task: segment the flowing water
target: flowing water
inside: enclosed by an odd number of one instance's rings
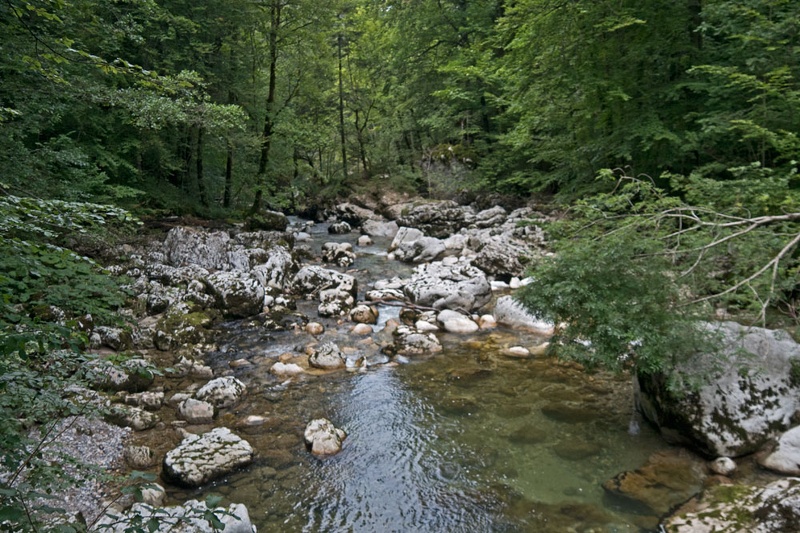
[[[255,464],[200,491],[169,491],[175,501],[214,492],[246,505],[260,532],[339,532],[639,531],[654,527],[657,519],[606,495],[600,484],[618,473],[640,467],[650,454],[667,447],[649,426],[630,427],[635,420],[630,379],[587,373],[548,358],[515,359],[502,354],[509,345],[535,346],[545,339],[501,329],[468,337],[442,335],[444,352],[434,356],[370,366],[357,372],[318,373],[288,380],[272,377],[267,370],[282,353],[299,353],[312,338],[296,332],[267,332],[253,323],[225,324],[220,350],[209,359],[218,372],[226,370],[228,361],[245,357],[253,364],[233,372],[248,385],[248,400],[235,412],[224,414],[219,423],[231,426],[258,450]],[[301,439],[306,422],[324,416],[349,434],[339,455],[320,459],[309,454]],[[408,267],[385,259],[386,242],[359,252],[357,268],[362,294],[366,284],[375,279],[408,274]],[[329,320],[323,340],[334,340],[354,357],[364,354],[370,363],[380,363],[381,333],[365,340],[346,334],[346,327]],[[247,415],[264,416],[265,423],[253,427],[240,424]],[[300,306],[307,315],[316,317],[314,304]],[[382,307],[383,320],[398,308]]]

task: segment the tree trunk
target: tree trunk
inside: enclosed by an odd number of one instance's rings
[[[233,164],[234,152],[232,143],[228,142],[227,147],[226,169],[225,174],[225,183],[223,201],[223,208],[230,208],[231,201],[233,178]]]
[[[348,175],[348,170],[346,148],[346,139],[344,115],[344,100],[343,77],[343,57],[342,53],[343,43],[343,35],[338,35],[338,74],[339,96],[339,121],[341,141],[342,173],[343,171],[342,181],[346,180]]]
[[[201,205],[207,208],[209,204],[204,180],[203,159],[203,151],[204,127],[198,127],[196,149],[196,181],[200,199]]]
[[[276,93],[276,83],[278,52],[277,48],[278,36],[278,32],[281,21],[282,4],[277,0],[271,5],[270,11],[271,17],[269,36],[270,56],[268,87],[268,91],[266,103],[266,112],[262,138],[261,153],[259,162],[258,173],[259,177],[263,177],[266,173],[270,153],[271,143],[271,138],[274,128],[273,116]]]

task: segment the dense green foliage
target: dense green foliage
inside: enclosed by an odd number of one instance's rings
[[[98,325],[120,323],[116,310],[125,301],[125,295],[95,262],[64,246],[69,242],[76,244],[83,238],[98,239],[107,224],[130,225],[135,221],[124,211],[113,207],[53,200],[37,200],[6,195],[0,197],[0,354],[0,468],[3,474],[0,483],[0,521],[18,531],[32,529],[44,513],[56,511],[49,498],[50,491],[73,485],[75,477],[100,475],[80,468],[74,459],[59,456],[48,447],[59,431],[58,427],[64,417],[89,413],[94,410],[87,402],[73,398],[86,383],[87,357],[81,353],[87,344],[88,319]]]
[[[339,0],[321,3],[308,0],[227,1],[119,0],[113,2],[9,0],[0,5],[0,26],[5,40],[0,52],[0,158],[8,184],[66,199],[112,200],[180,211],[249,205],[259,189],[273,207],[298,207],[361,186],[381,187],[386,182],[441,196],[469,187],[523,194],[542,189],[573,195],[598,188],[592,178],[601,168],[625,168],[629,175],[672,173],[724,181],[752,163],[784,172],[795,166],[800,99],[797,25],[800,7],[790,0],[684,0],[565,2],[558,0]]]
[[[550,230],[558,253],[533,267],[534,281],[520,292],[520,298],[531,309],[561,325],[553,345],[559,354],[593,366],[601,365],[612,369],[633,368],[642,373],[666,372],[681,361],[707,346],[696,321],[718,317],[732,317],[747,323],[797,325],[800,234],[800,190],[789,190],[787,180],[794,175],[777,178],[765,175],[764,180],[733,180],[723,185],[696,177],[687,197],[699,203],[690,204],[657,188],[651,180],[617,176],[610,171],[601,173],[602,180],[616,184],[615,190],[575,202],[566,218],[552,224]],[[788,192],[777,201],[765,194],[765,180],[777,180],[771,186]]]

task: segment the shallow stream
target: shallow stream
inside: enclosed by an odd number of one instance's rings
[[[372,365],[365,369],[281,379],[269,375],[268,368],[284,353],[299,354],[312,337],[294,332],[266,332],[253,322],[225,324],[219,352],[209,356],[216,373],[229,372],[228,361],[244,358],[253,363],[232,372],[249,386],[248,400],[234,412],[223,414],[219,424],[230,426],[258,450],[255,464],[200,491],[170,490],[170,498],[178,501],[212,492],[245,504],[260,532],[397,532],[584,531],[609,532],[640,531],[655,527],[657,518],[606,495],[600,484],[618,473],[640,467],[652,453],[667,447],[649,426],[636,424],[630,379],[597,374],[591,375],[548,358],[517,359],[502,354],[510,345],[536,346],[545,339],[501,328],[473,336],[441,335],[444,352],[434,356]],[[341,453],[325,459],[314,458],[305,448],[301,437],[307,421],[324,416],[349,433]],[[375,279],[409,274],[410,267],[386,259],[386,241],[367,248],[356,248],[360,293]],[[332,340],[356,355],[362,353],[379,363],[380,334],[361,339],[346,332],[349,325],[328,321],[321,341]],[[240,422],[249,415],[265,416],[265,423],[249,427]],[[355,240],[355,234],[333,238],[316,234],[315,247],[328,240]],[[315,321],[315,304],[309,302],[300,309]],[[397,314],[398,308],[382,307],[382,319]]]

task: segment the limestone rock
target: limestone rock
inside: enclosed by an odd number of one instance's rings
[[[399,228],[396,222],[394,221],[385,222],[376,220],[366,220],[361,225],[361,231],[367,235],[374,237],[384,237],[393,238],[398,232]]]
[[[193,487],[198,487],[250,463],[253,459],[254,451],[252,447],[248,442],[234,434],[227,428],[216,428],[211,431],[201,435],[189,435],[181,442],[179,446],[167,453],[163,462],[163,476],[169,481],[182,486]]]
[[[123,361],[116,365],[107,360],[100,360],[90,363],[90,378],[96,387],[104,390],[136,392],[146,390],[153,382],[155,376],[154,372],[155,368],[145,359],[135,358]]]
[[[524,306],[511,296],[507,295],[497,299],[494,312],[494,317],[497,323],[511,328],[524,330],[549,336],[553,334],[554,330],[554,324],[544,321],[527,311]]]
[[[709,469],[716,474],[729,477],[736,472],[737,468],[737,464],[731,458],[725,457],[720,457],[709,463]]]
[[[679,509],[661,523],[664,533],[715,533],[720,532],[743,533],[762,533],[793,532],[800,531],[800,478],[785,478],[768,484],[764,487],[756,487],[737,485],[718,485],[704,491],[700,497]]]
[[[343,243],[329,242],[322,245],[322,261],[328,263],[333,263],[343,268],[351,265],[356,261],[356,256],[350,243]]]
[[[362,304],[355,307],[351,310],[349,316],[351,321],[363,324],[376,324],[378,320],[378,311],[376,307]]]
[[[153,428],[161,420],[158,416],[151,412],[136,407],[118,406],[111,410],[108,416],[109,421],[122,427],[128,427],[136,431],[142,431]]]
[[[791,429],[782,434],[778,439],[774,450],[758,461],[764,467],[786,475],[791,475],[796,476],[800,475],[800,426]]]
[[[411,279],[404,288],[405,295],[415,304],[439,309],[450,309],[470,312],[487,304],[491,298],[491,288],[483,272],[469,264],[461,263],[453,265],[446,265],[441,262],[435,262],[416,267]]]
[[[207,312],[192,312],[186,305],[178,305],[170,308],[157,322],[153,336],[154,346],[163,351],[172,351],[188,345],[201,343],[206,341],[210,335],[209,327],[214,323],[211,317]]]
[[[314,367],[325,370],[333,370],[345,367],[345,356],[335,343],[330,342],[321,345],[316,349],[309,359],[309,364]]]
[[[265,293],[264,287],[255,276],[248,273],[236,272],[216,272],[209,275],[206,280],[209,289],[216,298],[218,307],[226,316],[237,317],[247,317],[257,314],[262,311]]]
[[[461,313],[447,309],[446,309],[438,313],[437,320],[442,326],[444,330],[452,333],[465,334],[473,333],[479,329],[478,324],[474,322],[471,318]]]
[[[328,228],[328,233],[333,234],[346,234],[352,232],[352,227],[347,222],[342,221],[336,222],[330,224]]]
[[[245,385],[235,377],[229,376],[212,379],[196,392],[195,397],[202,401],[208,402],[216,408],[227,408],[235,405],[241,400],[245,393],[246,389]]]
[[[140,446],[128,445],[123,451],[123,456],[128,466],[136,470],[141,470],[149,468],[157,463],[157,459],[155,454],[151,448],[147,446]]]
[[[682,503],[695,494],[702,488],[705,473],[704,462],[685,451],[666,451],[653,454],[645,465],[633,471],[624,472],[605,482],[603,488],[614,495],[637,502],[649,508],[653,514],[664,514],[676,505]]]
[[[323,291],[329,289],[338,289],[349,293],[355,298],[357,294],[357,283],[354,277],[321,267],[317,266],[305,266],[298,271],[293,280],[291,289],[294,294],[309,297],[318,295]]]
[[[297,270],[297,266],[289,250],[284,246],[275,246],[269,250],[269,254],[265,262],[254,266],[251,271],[252,275],[261,283],[267,293],[275,295],[280,294],[287,286],[293,274]]]
[[[489,275],[504,279],[523,275],[526,267],[526,257],[531,253],[526,247],[505,235],[489,237],[481,245],[471,263]]]
[[[211,403],[193,398],[189,398],[179,404],[178,409],[178,417],[186,421],[190,424],[209,424],[213,422],[214,414],[214,407]]]
[[[296,364],[288,364],[281,362],[276,362],[270,369],[270,373],[271,373],[277,376],[293,376],[301,374],[305,372],[303,368]]]
[[[162,406],[164,402],[164,392],[146,391],[145,392],[135,393],[125,395],[124,402],[128,405],[142,408],[151,411],[158,411]]]
[[[223,525],[221,531],[204,518],[210,510],[205,503],[194,500],[190,500],[180,506],[164,507],[155,506],[150,503],[135,503],[130,510],[120,514],[113,512],[103,518],[98,525],[100,530],[116,533],[122,533],[133,523],[149,524],[151,519],[158,525],[158,529],[148,530],[154,533],[255,533],[256,529],[252,524],[247,508],[241,504],[232,504],[225,508],[217,508],[213,509],[217,518]]]
[[[708,383],[697,390],[679,397],[669,391],[666,384],[666,376],[640,376],[639,408],[646,417],[657,425],[665,437],[675,442],[693,445],[707,455],[735,457],[757,451],[771,438],[790,426],[792,417],[800,405],[800,385],[792,374],[800,360],[800,347],[787,333],[753,327],[747,328],[731,321],[705,325],[705,327],[719,347],[718,353],[697,354],[674,370],[679,376],[708,376]],[[720,356],[725,364],[720,366]]]
[[[386,348],[394,354],[410,356],[436,354],[442,351],[442,345],[434,334],[421,332],[413,328],[406,326],[399,326],[394,332],[394,344]]]
[[[332,455],[337,453],[341,450],[342,442],[346,437],[346,433],[342,430],[337,428],[328,420],[324,419],[316,419],[309,422],[304,431],[304,439],[311,452],[315,455]]]
[[[357,246],[364,247],[369,246],[373,244],[373,242],[370,236],[368,235],[362,235],[358,238],[357,242]]]
[[[226,268],[228,264],[228,245],[231,237],[225,232],[209,232],[187,227],[177,227],[169,231],[163,245],[164,254],[169,265],[181,267],[191,265],[211,270],[217,270]]]

